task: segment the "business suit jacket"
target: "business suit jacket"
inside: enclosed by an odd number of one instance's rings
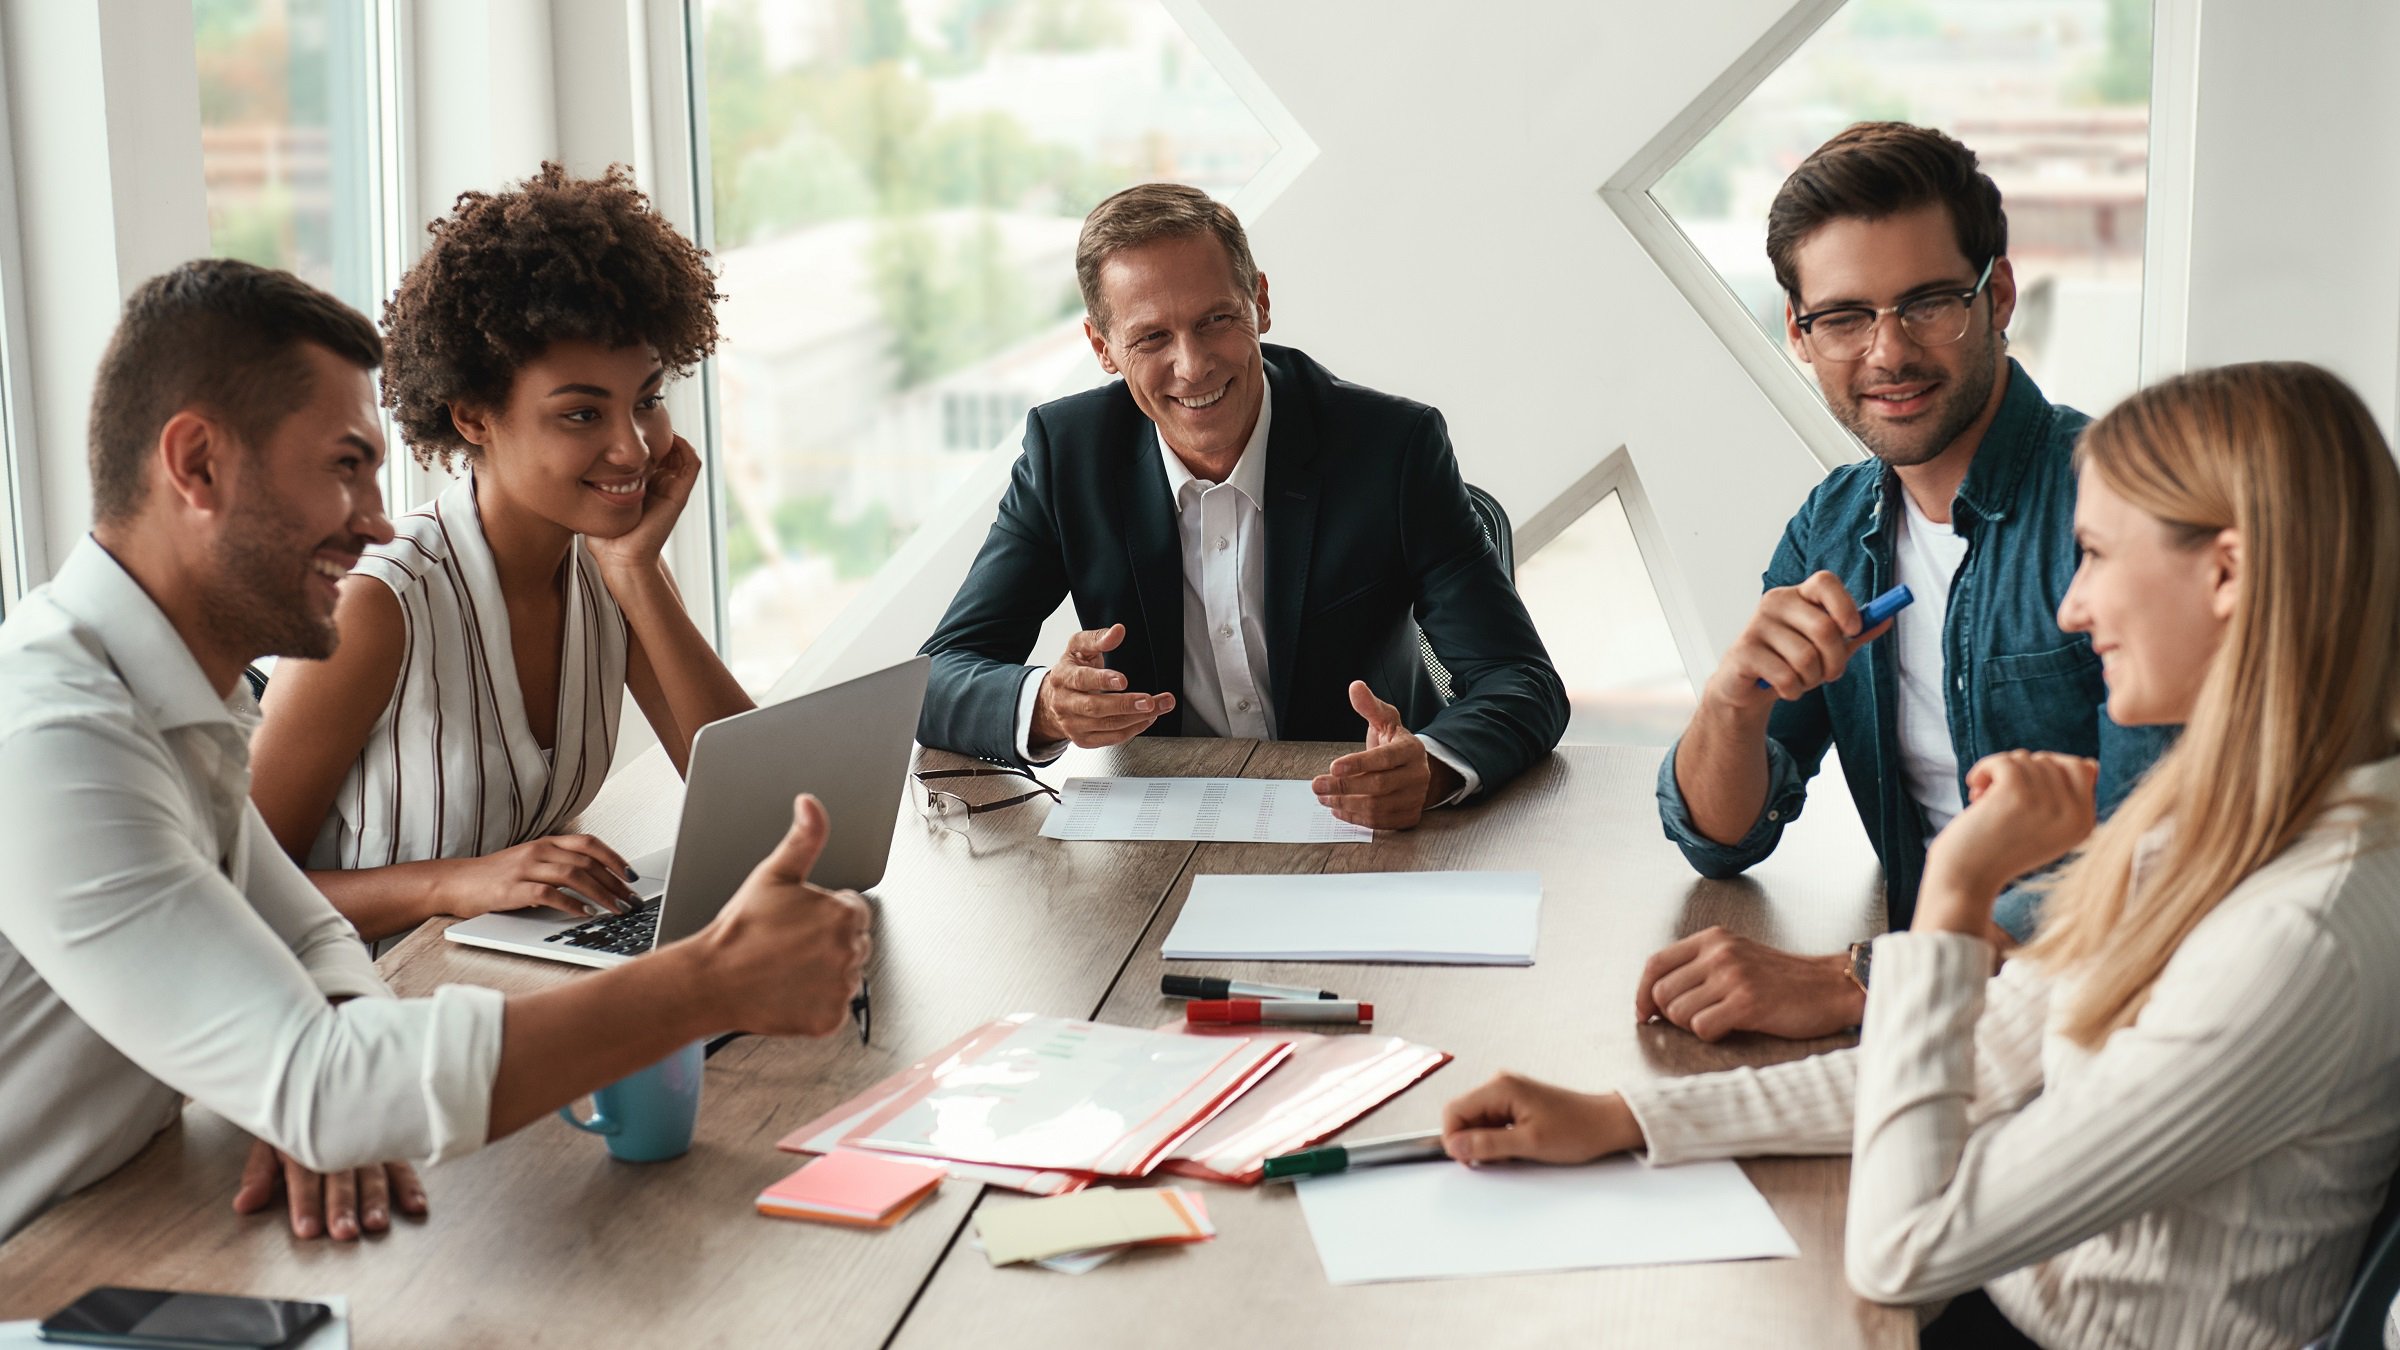
[[[1565,689],[1467,499],[1441,415],[1433,408],[1342,381],[1296,349],[1265,345],[1264,360],[1273,395],[1263,510],[1269,694],[1282,738],[1360,741],[1366,725],[1348,703],[1348,682],[1364,678],[1417,733],[1434,735],[1495,788],[1556,746],[1568,717]],[[1184,579],[1177,520],[1153,425],[1122,381],[1032,409],[1019,462],[980,555],[924,652],[935,657],[918,733],[923,744],[1016,763],[1015,720],[1028,656],[1045,620],[1071,592],[1081,628],[1126,624],[1127,638],[1106,660],[1137,691],[1175,693],[1178,705],[1144,734],[1181,734]],[[1445,706],[1424,667],[1415,637],[1419,625],[1452,677],[1456,700]]]

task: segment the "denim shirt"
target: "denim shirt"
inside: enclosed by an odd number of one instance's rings
[[[2104,818],[2170,743],[2174,728],[2121,728],[2107,717],[2101,663],[2085,635],[2063,633],[2055,616],[2080,560],[2071,525],[2076,494],[2072,450],[2089,417],[2049,402],[2012,358],[2002,403],[1953,502],[1953,519],[1968,547],[1950,590],[1943,638],[1946,713],[1960,776],[1988,754],[2010,749],[2048,750],[2099,759],[2098,806]],[[1661,768],[1656,792],[1665,831],[1703,876],[1733,877],[1768,856],[1800,809],[1829,744],[1838,748],[1853,798],[1885,870],[1887,911],[1895,930],[1908,926],[1921,882],[1927,842],[1925,817],[1907,788],[1899,756],[1896,645],[1887,639],[1869,644],[1839,679],[1774,708],[1768,725],[1769,791],[1760,817],[1739,842],[1721,845],[1697,831],[1676,780],[1673,747]],[[1902,509],[1897,474],[1872,458],[1829,473],[1788,525],[1762,579],[1766,589],[1794,586],[1818,570],[1830,571],[1862,602],[1894,585],[1894,528]],[[2018,938],[2029,937],[2039,902],[2020,890],[2003,897],[1995,917]]]

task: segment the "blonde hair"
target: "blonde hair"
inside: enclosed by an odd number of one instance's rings
[[[2241,547],[2236,603],[2181,738],[2061,873],[2026,958],[2079,977],[2063,1031],[2088,1048],[2133,1022],[2176,948],[2240,882],[2282,852],[2330,805],[2338,779],[2365,753],[2384,753],[2400,715],[2400,469],[2364,404],[2339,378],[2310,363],[2253,363],[2183,374],[2134,395],[2085,431],[2077,460],[2134,507],[2170,525],[2185,547],[2199,547],[2232,528]],[[2143,835],[2172,821],[2174,844],[2145,870],[2140,894],[2131,892],[2132,863]]]

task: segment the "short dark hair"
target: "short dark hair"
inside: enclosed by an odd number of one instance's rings
[[[502,193],[463,192],[450,213],[427,226],[432,240],[383,310],[391,355],[381,395],[417,460],[430,466],[479,453],[456,431],[451,404],[496,411],[504,404],[519,369],[559,340],[583,340],[614,348],[647,343],[675,376],[685,374],[714,351],[719,335],[714,307],[721,299],[708,255],[654,211],[624,165],[612,165],[598,178],[574,179],[557,163],[544,162],[538,173]]]
[[[1937,203],[1947,207],[1961,254],[1975,267],[2007,254],[2007,224],[1998,187],[1980,168],[1976,153],[1943,132],[1902,122],[1864,122],[1852,125],[1812,152],[1780,187],[1768,214],[1767,251],[1777,282],[1797,307],[1800,293],[1794,254],[1802,242],[1827,222],[1844,218],[1878,219]]]
[[[247,445],[260,445],[313,394],[308,366],[298,358],[303,344],[314,344],[369,372],[382,361],[383,347],[372,324],[354,309],[290,273],[227,258],[189,261],[144,283],[131,294],[100,363],[94,387],[88,433],[94,519],[101,524],[123,521],[140,509],[146,493],[146,467],[165,424],[180,412],[199,407],[222,419]]]
[[[1217,239],[1227,254],[1237,287],[1246,298],[1255,294],[1257,271],[1243,227],[1231,209],[1191,186],[1162,182],[1137,185],[1109,196],[1091,211],[1083,223],[1076,250],[1077,279],[1087,313],[1105,337],[1110,320],[1100,292],[1100,272],[1107,259],[1118,252],[1161,240],[1209,235]]]

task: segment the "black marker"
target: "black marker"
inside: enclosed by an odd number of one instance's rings
[[[1162,977],[1162,994],[1169,997],[1210,1000],[1241,999],[1290,1000],[1337,999],[1341,996],[1333,991],[1288,987],[1217,978],[1168,974]]]

